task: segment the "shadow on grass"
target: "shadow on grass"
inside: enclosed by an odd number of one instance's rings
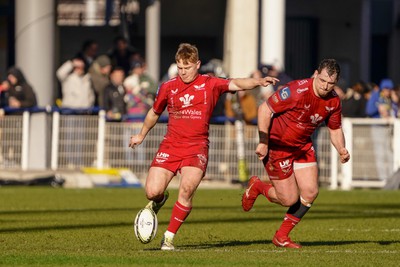
[[[342,215],[345,217],[385,217],[389,216],[394,217],[400,217],[400,208],[398,203],[379,204],[377,203],[342,204],[336,204],[316,204],[309,216],[313,214],[329,214],[333,216],[326,216],[330,218]],[[136,212],[145,206],[119,207],[110,207],[88,208],[45,209],[17,210],[0,210],[0,215],[19,215],[42,214],[73,213],[100,212],[116,212],[120,211],[125,212]],[[194,208],[197,211],[217,211],[228,211],[239,212],[239,215],[244,215],[258,213],[263,213],[267,214],[280,213],[286,211],[286,208],[270,203],[265,203],[265,205],[258,205],[254,207],[254,209],[247,213],[243,212],[240,204],[233,206],[228,206],[212,205],[208,206],[202,205],[195,205]],[[162,210],[171,210],[172,206],[167,204]]]
[[[121,222],[119,223],[97,224],[89,224],[81,225],[83,224],[71,225],[60,225],[46,226],[24,227],[16,227],[4,228],[0,229],[0,233],[29,232],[35,232],[56,230],[72,230],[93,229],[99,228],[116,227],[132,227],[132,232],[133,230],[133,222],[131,223]]]
[[[216,243],[212,243],[206,244],[202,243],[200,244],[182,245],[178,248],[187,249],[206,249],[234,247],[242,246],[259,245],[267,245],[276,248],[270,240],[241,241],[234,240],[236,241],[228,241]],[[335,247],[338,246],[360,244],[376,244],[384,246],[394,244],[399,244],[400,241],[376,241],[354,240],[347,241],[326,241],[304,242],[300,242],[303,248],[321,246]]]
[[[14,217],[12,222],[23,221],[28,223],[17,227],[0,227],[0,233],[25,232],[45,231],[54,230],[72,230],[89,229],[104,228],[127,227],[132,227],[134,215],[131,210],[127,210],[127,212],[132,213],[132,221],[124,221],[104,223],[102,220],[97,220],[98,224],[90,223],[92,224],[74,224],[52,225],[29,225],[29,220],[27,221],[26,218],[21,218],[17,221]],[[204,219],[190,220],[185,221],[185,225],[207,224],[214,223],[224,223],[229,224],[261,222],[279,222],[282,220],[281,216],[265,217],[267,216],[255,217],[246,217],[248,216],[238,217],[227,216],[222,218]],[[306,219],[309,221],[314,220],[347,219],[353,219],[360,218],[364,219],[379,218],[399,218],[400,214],[387,214],[383,213],[379,214],[367,214],[363,213],[341,214],[334,213],[327,216],[318,216],[316,217],[310,216]],[[160,226],[164,226],[169,224],[169,219],[159,219],[158,224]],[[10,222],[4,216],[0,222]],[[72,212],[68,210],[67,213]],[[27,213],[30,214],[32,210]]]

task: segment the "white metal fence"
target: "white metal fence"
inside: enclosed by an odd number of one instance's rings
[[[28,146],[29,124],[29,113],[25,112],[22,116],[20,115],[0,116],[0,138],[1,142],[0,151],[0,167],[12,169],[19,168],[23,170],[27,169]]]
[[[130,136],[140,130],[142,122],[106,122],[104,111],[97,115],[63,115],[54,111],[51,121],[49,146],[51,146],[51,156],[47,165],[50,170],[64,170],[79,169],[83,167],[108,168],[129,168],[139,177],[145,176],[151,162],[166,131],[166,123],[159,123],[154,127],[145,140],[137,149],[133,150],[128,147]],[[321,185],[335,189],[339,186],[343,189],[348,189],[356,187],[381,187],[385,184],[385,180],[400,166],[400,120],[362,119],[350,119],[344,118],[343,127],[347,141],[347,146],[352,156],[350,162],[344,165],[339,164],[336,151],[330,143],[328,130],[324,127],[319,128],[314,141],[318,157]],[[210,125],[210,148],[209,163],[205,180],[231,182],[238,179],[236,143],[234,125],[228,123],[224,125]],[[29,113],[25,112],[23,116],[5,116],[0,119],[0,129],[1,145],[0,166],[4,169],[27,169],[27,156],[29,128]],[[250,175],[257,175],[266,178],[266,172],[254,152],[258,142],[257,126],[245,126],[245,156],[247,160]]]

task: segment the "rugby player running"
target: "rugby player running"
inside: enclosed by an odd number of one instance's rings
[[[262,194],[271,202],[276,203],[289,208],[280,227],[276,232],[272,240],[273,244],[278,247],[301,248],[300,244],[293,242],[289,237],[289,233],[301,220],[311,207],[318,194],[318,168],[314,149],[312,145],[311,135],[321,123],[325,122],[329,131],[331,141],[339,154],[341,163],[346,163],[351,158],[345,146],[345,140],[341,125],[341,101],[333,89],[339,79],[340,73],[340,65],[333,59],[323,59],[312,78],[292,81],[276,92],[265,102],[259,107],[258,114],[259,143],[256,149],[257,156],[263,162],[271,183],[262,182],[257,176],[252,176],[242,197],[242,206],[244,211],[250,211],[258,195]]]

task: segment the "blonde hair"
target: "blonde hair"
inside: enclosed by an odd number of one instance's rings
[[[199,61],[199,57],[198,50],[195,46],[188,43],[181,43],[179,46],[177,51],[175,57],[176,62],[182,61],[185,64],[192,63],[196,63]]]

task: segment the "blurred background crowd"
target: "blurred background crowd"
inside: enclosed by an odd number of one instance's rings
[[[173,61],[168,69],[159,81],[154,80],[146,71],[146,62],[143,56],[123,36],[119,36],[114,39],[108,53],[98,54],[100,44],[94,40],[83,41],[81,50],[76,52],[75,56],[62,63],[57,69],[56,74],[58,82],[56,105],[61,108],[86,109],[97,107],[105,110],[109,121],[124,121],[141,120],[152,106],[158,87],[161,83],[177,76],[177,66]],[[379,84],[367,81],[359,81],[349,86],[345,86],[345,81],[340,80],[335,89],[342,101],[343,111],[343,116],[353,118],[387,118],[392,117],[396,118],[400,116],[399,108],[400,84],[395,84],[391,78],[383,78]],[[255,124],[257,117],[257,107],[274,92],[293,79],[291,75],[279,70],[273,65],[261,64],[248,76],[255,77],[276,76],[280,81],[277,85],[258,88],[249,92],[241,92],[237,94],[228,94],[221,98],[213,115],[219,123],[241,117],[249,124]],[[29,83],[17,65],[8,69],[6,76],[0,86],[1,108],[28,108],[37,106],[35,90]],[[213,59],[201,65],[200,73],[228,78],[223,68],[223,62],[218,59]]]

